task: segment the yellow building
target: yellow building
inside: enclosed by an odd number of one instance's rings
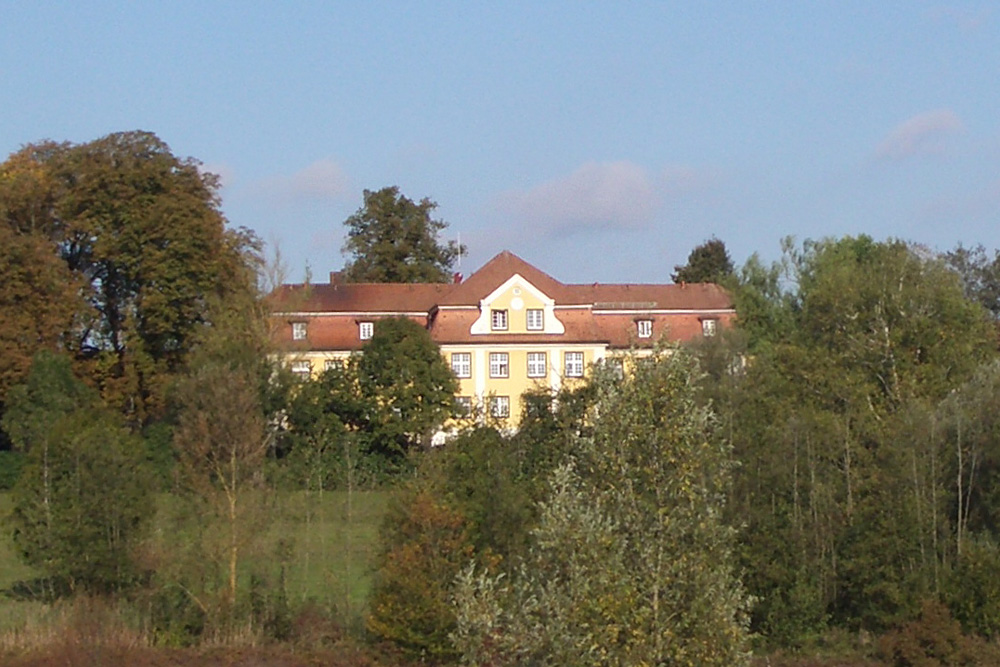
[[[624,356],[631,349],[652,349],[657,340],[686,341],[713,334],[736,316],[729,295],[715,284],[563,284],[508,251],[499,254],[464,281],[446,284],[342,284],[334,272],[329,284],[285,285],[276,293],[276,335],[294,372],[309,377],[361,350],[379,318],[406,316],[426,327],[459,381],[458,401],[471,411],[481,409],[514,426],[521,415],[520,396],[530,388],[556,389],[584,377],[589,367],[599,360]]]

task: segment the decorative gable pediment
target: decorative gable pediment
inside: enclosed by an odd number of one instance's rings
[[[470,328],[471,335],[500,334],[565,334],[565,326],[555,315],[555,301],[517,272],[479,302],[480,315]]]

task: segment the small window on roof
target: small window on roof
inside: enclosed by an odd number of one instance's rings
[[[292,326],[292,339],[297,341],[300,340],[305,340],[307,336],[307,322],[293,322],[291,326]]]
[[[652,336],[652,320],[645,319],[637,321],[637,334],[639,338],[648,338]]]
[[[710,337],[715,335],[717,331],[717,319],[706,319],[702,321],[703,335],[706,337]]]
[[[374,325],[373,322],[359,322],[359,338],[362,340],[367,340],[372,338]]]
[[[501,310],[495,309],[491,311],[491,329],[497,331],[506,331],[508,328],[508,310]]]
[[[527,309],[526,314],[526,329],[533,331],[540,331],[544,329],[544,313],[543,309]]]

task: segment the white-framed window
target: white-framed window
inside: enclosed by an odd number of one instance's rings
[[[454,375],[458,378],[467,378],[471,377],[471,353],[451,353],[451,367]]]
[[[497,331],[506,331],[508,328],[508,310],[503,310],[495,309],[491,311],[491,329]]]
[[[541,309],[527,309],[526,314],[526,329],[532,331],[540,331],[544,329],[544,311]]]
[[[307,360],[299,360],[297,361],[292,361],[290,367],[291,371],[296,379],[302,380],[306,380],[310,379],[312,370],[311,362]]]
[[[296,341],[305,340],[307,336],[307,322],[294,322],[291,324],[292,328],[292,339]]]
[[[469,396],[456,396],[456,410],[459,416],[468,416],[472,414],[472,398]]]
[[[374,329],[374,323],[369,321],[367,322],[359,322],[359,338],[362,340],[368,340],[372,338]]]
[[[335,370],[333,369],[342,370],[344,367],[344,359],[327,359],[324,363],[324,370],[326,371]]]
[[[529,352],[527,355],[527,376],[530,378],[544,378],[547,374],[547,356],[546,352]]]
[[[490,369],[490,378],[505,378],[509,377],[509,357],[508,353],[497,352],[499,353],[490,353],[489,357]]]
[[[490,399],[490,415],[495,418],[508,418],[510,415],[510,400],[508,396],[492,396]]]
[[[583,352],[566,352],[564,356],[565,366],[565,377],[583,377],[584,373],[584,356]]]
[[[624,380],[624,363],[623,359],[617,358],[611,358],[607,362],[613,376],[618,380]]]
[[[648,338],[652,336],[652,327],[653,323],[652,320],[637,320],[637,334],[639,338]]]
[[[703,319],[702,322],[703,335],[706,337],[710,337],[716,335],[717,329],[717,320],[713,319]]]

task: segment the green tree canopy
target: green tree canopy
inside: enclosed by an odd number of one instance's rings
[[[734,266],[723,241],[713,237],[692,250],[685,265],[678,265],[674,267],[675,272],[671,276],[672,281],[676,283],[687,282],[687,283],[720,282],[734,273]]]
[[[354,282],[427,283],[451,281],[453,268],[458,258],[466,253],[466,248],[453,241],[442,244],[438,236],[448,226],[446,222],[431,217],[437,203],[425,198],[417,203],[399,193],[399,187],[393,186],[376,191],[364,190],[364,205],[344,222],[348,230],[343,252],[350,255],[343,272],[345,280]]]
[[[696,402],[697,363],[682,349],[636,361],[634,373],[621,380],[611,369],[599,369],[593,381],[596,389],[592,433],[578,438],[572,455],[551,474],[549,494],[540,506],[539,519],[524,566],[506,578],[467,571],[458,584],[456,642],[467,664],[623,665],[648,664],[738,665],[747,663],[746,611],[749,603],[733,570],[734,531],[722,522],[732,463],[730,448],[714,431],[711,412]]]
[[[26,378],[34,355],[42,349],[57,350],[69,343],[68,334],[72,328],[74,320],[84,306],[80,293],[81,284],[52,250],[51,244],[45,238],[33,233],[20,234],[8,227],[0,225],[0,346],[0,415],[9,389]]]
[[[369,397],[379,407],[370,427],[378,442],[377,447],[390,455],[396,455],[413,446],[429,446],[432,434],[454,412],[454,396],[457,389],[457,380],[425,328],[407,318],[387,318],[375,323],[373,336],[364,347],[359,363],[359,379],[362,395]]]
[[[97,395],[73,377],[68,358],[43,353],[36,358],[26,384],[11,391],[10,407],[4,417],[4,425],[18,446],[29,451],[26,463],[12,493],[13,511],[10,519],[15,543],[24,561],[40,569],[56,590],[99,592],[116,591],[135,583],[140,574],[135,551],[153,514],[152,479],[143,458],[141,443],[123,427],[120,416],[98,405]]]
[[[175,157],[166,144],[150,132],[119,132],[81,145],[46,142],[27,146],[0,165],[0,225],[19,238],[20,251],[45,255],[45,242],[51,255],[61,258],[72,277],[60,297],[64,304],[82,304],[68,328],[63,313],[50,314],[52,300],[9,294],[0,304],[19,303],[34,323],[62,322],[61,344],[86,367],[107,401],[141,424],[161,410],[168,377],[182,368],[194,334],[207,319],[208,301],[248,288],[245,269],[248,236],[227,231],[217,195],[218,178],[201,170],[198,161]],[[60,274],[47,260],[38,262],[36,292],[51,293]],[[51,346],[51,334],[38,342],[39,347]],[[79,285],[82,298],[77,301],[73,290]]]

